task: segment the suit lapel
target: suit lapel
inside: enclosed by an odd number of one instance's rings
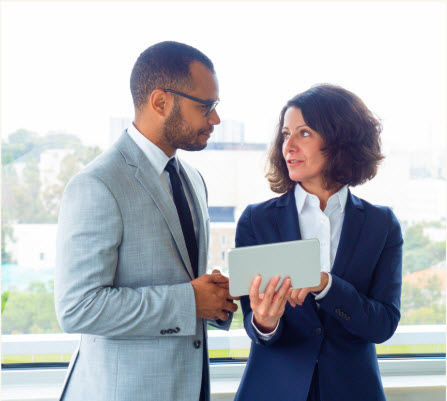
[[[333,273],[339,277],[343,277],[346,268],[351,258],[361,231],[365,219],[364,208],[360,200],[354,196],[353,196],[349,190],[345,211],[345,215],[336,256],[332,270]]]
[[[298,215],[296,205],[294,193],[294,189],[292,189],[282,196],[278,198],[277,203],[277,215],[273,217],[275,217],[275,222],[278,234],[281,242],[288,241],[301,240],[301,235],[299,227]]]
[[[174,202],[159,178],[157,173],[145,155],[129,136],[126,132],[119,140],[116,145],[125,158],[128,164],[136,167],[135,177],[151,197],[164,217],[173,237],[180,254],[184,263],[184,267],[191,279],[194,279],[194,276],[180,222]]]
[[[205,210],[207,209],[207,205],[203,201],[203,197],[199,198],[196,194],[200,193],[201,188],[197,188],[197,183],[191,179],[188,173],[188,167],[179,160],[180,170],[183,177],[191,195],[193,203],[193,207],[196,212],[198,218],[199,230],[198,246],[199,256],[199,276],[206,272],[202,271],[201,267],[205,266],[205,271],[207,265],[207,250],[208,248],[206,231]]]

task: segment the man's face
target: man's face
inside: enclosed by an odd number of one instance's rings
[[[220,123],[220,119],[215,108],[209,115],[205,117],[208,107],[191,99],[185,98],[175,94],[170,94],[175,97],[173,106],[170,113],[165,122],[163,129],[163,136],[167,143],[173,150],[180,149],[191,151],[196,151],[204,149],[210,136],[213,131],[213,126]],[[209,69],[199,62],[195,61],[190,64],[190,70],[192,78],[193,86],[191,90],[185,91],[186,94],[206,101],[214,101],[218,99],[218,86],[217,79]]]

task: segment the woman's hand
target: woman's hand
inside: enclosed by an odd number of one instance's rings
[[[329,278],[327,273],[321,272],[321,278],[320,285],[316,287],[312,287],[299,289],[293,289],[288,297],[289,303],[294,307],[297,305],[302,305],[306,297],[309,292],[319,293],[325,289],[328,283]]]
[[[276,287],[280,280],[280,276],[276,276],[271,279],[264,293],[259,294],[259,289],[262,279],[260,275],[256,275],[249,290],[250,305],[253,312],[254,323],[261,332],[268,333],[273,331],[276,327],[279,320],[283,314],[285,309],[285,305],[292,289],[291,286],[291,280],[286,278],[280,288],[275,292]]]

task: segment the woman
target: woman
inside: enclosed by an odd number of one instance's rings
[[[370,401],[385,400],[374,343],[381,343],[392,337],[400,318],[402,236],[399,224],[390,208],[371,204],[351,194],[349,188],[363,183],[373,178],[383,157],[380,150],[381,125],[356,95],[340,87],[329,85],[317,85],[291,99],[281,111],[279,125],[270,152],[267,176],[272,190],[283,195],[262,203],[248,206],[237,224],[236,247],[312,238],[318,238],[320,242],[321,282],[318,287],[292,290],[290,280],[285,280],[276,293],[275,289],[280,277],[273,278],[263,294],[259,294],[260,276],[254,279],[249,295],[241,299],[245,328],[252,341],[251,353],[235,400],[278,401]]]

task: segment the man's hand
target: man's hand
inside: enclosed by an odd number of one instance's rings
[[[276,276],[272,278],[266,288],[265,292],[260,294],[259,291],[262,279],[260,275],[257,275],[253,281],[249,291],[250,305],[253,312],[254,322],[256,326],[261,332],[268,333],[273,331],[284,312],[286,303],[291,289],[291,280],[286,278],[280,288],[275,292],[276,287],[280,280],[280,276]]]
[[[228,312],[234,312],[239,308],[233,301],[234,298],[229,295],[229,282],[228,278],[224,276],[217,270],[213,270],[212,274],[206,274],[201,276],[196,279],[191,281],[195,294],[196,308],[196,313],[198,318],[211,319],[219,319],[224,321],[228,320],[229,316]]]
[[[293,289],[290,294],[288,298],[290,304],[294,307],[297,305],[302,305],[306,297],[309,292],[319,293],[325,289],[328,283],[329,279],[327,273],[321,272],[321,278],[320,285],[316,287],[305,288],[299,289]]]

